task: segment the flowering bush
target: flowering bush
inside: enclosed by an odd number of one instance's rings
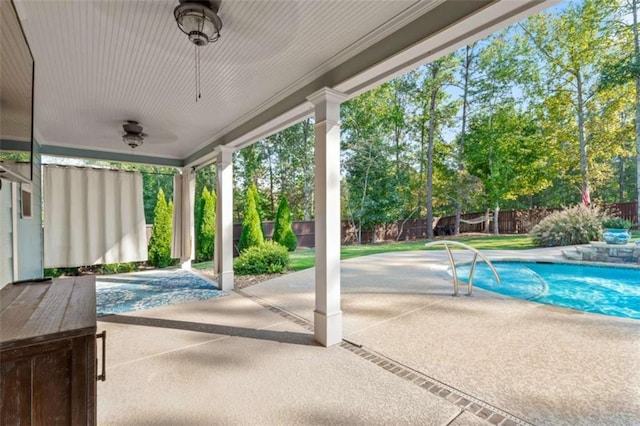
[[[575,244],[585,244],[591,241],[596,241],[601,240],[602,232],[602,222],[605,217],[605,212],[601,209],[597,207],[589,207],[582,205],[577,205],[549,215],[533,228],[530,234],[535,245],[545,247],[570,245]]]

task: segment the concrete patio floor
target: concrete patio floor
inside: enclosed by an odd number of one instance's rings
[[[185,424],[412,424],[435,425],[512,424],[569,425],[640,425],[640,322],[540,305],[500,296],[476,289],[473,297],[451,297],[452,286],[443,251],[417,251],[366,256],[342,262],[342,302],[345,343],[327,349],[314,345],[311,327],[314,305],[313,270],[297,272],[235,292],[227,297],[101,318],[98,328],[108,330],[107,382],[98,384],[98,424],[170,425]],[[560,249],[540,249],[514,252],[486,251],[491,258],[509,257],[548,259],[559,258]],[[457,261],[468,255],[459,251]]]

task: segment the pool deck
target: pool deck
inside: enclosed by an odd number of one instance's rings
[[[475,289],[473,297],[451,297],[452,287],[444,251],[418,251],[375,255],[342,261],[342,302],[345,344],[323,349],[312,342],[311,324],[314,306],[313,269],[290,274],[235,292],[227,297],[103,318],[98,329],[108,329],[108,381],[98,384],[98,424],[413,424],[436,425],[512,424],[567,425],[640,425],[640,321],[590,314],[518,300]],[[492,260],[503,257],[542,260],[560,259],[561,248],[518,251],[484,251]],[[469,255],[456,251],[457,260]]]

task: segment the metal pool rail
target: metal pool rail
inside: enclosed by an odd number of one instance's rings
[[[459,281],[457,275],[456,267],[451,250],[450,245],[458,246],[467,249],[474,253],[474,256],[471,265],[469,274],[467,296],[471,296],[473,288],[473,275],[478,256],[484,261],[493,273],[498,283],[501,284],[499,276],[495,268],[489,259],[476,249],[466,244],[460,242],[448,240],[440,240],[427,243],[424,245],[427,247],[438,245],[444,245],[451,265],[452,271],[454,290],[453,296],[459,296]]]

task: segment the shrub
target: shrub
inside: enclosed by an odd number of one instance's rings
[[[167,267],[173,263],[171,256],[172,232],[172,220],[173,206],[172,202],[167,204],[163,190],[160,189],[157,196],[156,206],[154,210],[154,224],[152,234],[148,248],[148,260],[151,265],[158,267]]]
[[[129,262],[127,263],[121,263],[107,264],[101,265],[95,269],[98,274],[115,274],[133,272],[137,271],[138,267],[138,264],[134,262]]]
[[[238,249],[240,253],[251,247],[261,246],[264,242],[264,237],[261,223],[257,208],[255,195],[256,196],[257,191],[254,184],[247,191],[244,209],[241,235],[238,245]]]
[[[239,257],[234,261],[234,272],[239,275],[253,275],[269,273],[282,273],[286,270],[289,260],[289,255],[286,248],[272,241],[266,241],[263,245],[250,247],[243,251]]]
[[[55,278],[63,276],[76,276],[81,275],[79,268],[75,267],[66,267],[61,268],[44,268],[44,277],[53,277]]]
[[[292,229],[292,223],[290,207],[284,195],[280,200],[275,221],[273,237],[272,240],[286,247],[290,251],[294,251],[297,245],[297,238]]]
[[[630,229],[633,224],[629,221],[619,217],[606,217],[602,222],[603,228],[618,229]]]
[[[298,243],[297,237],[294,232],[290,227],[284,234],[281,239],[278,243],[284,246],[289,252],[293,252],[296,248]]]
[[[555,212],[548,216],[532,229],[531,234],[535,245],[544,247],[559,246],[577,244],[585,244],[591,241],[596,241],[601,239],[602,229],[602,221],[605,213],[598,207],[589,207],[582,205],[577,206],[565,209],[561,211]]]

